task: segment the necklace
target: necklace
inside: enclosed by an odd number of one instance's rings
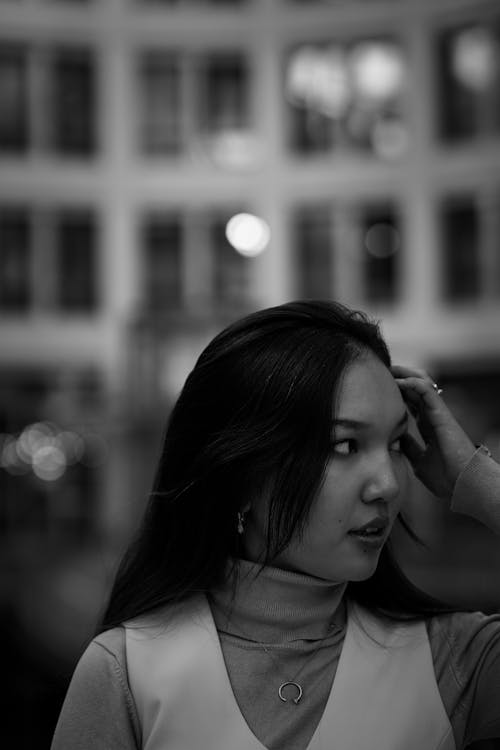
[[[324,640],[331,634],[334,623],[330,622],[327,635],[320,639],[320,643],[310,656],[308,656],[298,671],[291,679],[287,679],[279,685],[277,692],[280,700],[286,703],[291,699],[295,705],[299,704],[304,692],[302,685],[297,681],[299,676],[305,667],[318,652],[323,645]],[[277,671],[282,673],[281,668],[274,656],[262,642],[256,642],[259,647],[268,655],[277,668]],[[297,695],[293,698],[286,697],[284,690],[289,686],[294,688]],[[248,640],[254,640],[238,626],[239,632]],[[227,617],[226,613],[217,603],[212,600],[213,604]],[[286,642],[273,644],[273,646],[283,646]]]
[[[309,662],[318,652],[322,646],[326,636],[324,636],[321,640],[319,645],[305,661],[301,667],[291,680],[286,680],[285,682],[281,683],[278,689],[278,695],[281,700],[286,703],[289,699],[283,693],[284,689],[289,686],[293,686],[297,690],[297,694],[295,698],[293,698],[293,703],[297,705],[300,701],[303,695],[303,689],[301,684],[297,681],[299,676],[305,667]],[[258,642],[258,644],[268,655],[277,667],[279,672],[282,672],[274,656],[271,654],[263,643]],[[272,644],[275,645],[285,645],[283,644]]]

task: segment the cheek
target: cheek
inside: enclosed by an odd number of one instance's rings
[[[403,458],[400,458],[395,469],[397,477],[400,490],[397,500],[397,504],[401,505],[405,498],[408,492],[410,481],[410,473],[407,461]]]
[[[337,467],[330,467],[326,473],[324,482],[320,494],[324,500],[332,514],[340,517],[344,516],[352,505],[356,498],[360,496],[361,488],[359,477],[359,473],[355,471],[346,472],[341,470]]]
[[[342,535],[344,528],[349,526],[354,504],[355,493],[353,489],[340,483],[337,478],[327,475],[322,489],[312,510],[310,518],[311,524],[319,535],[328,536]]]

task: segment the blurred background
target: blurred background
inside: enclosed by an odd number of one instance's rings
[[[117,560],[139,519],[149,490],[166,418],[184,379],[204,345],[222,327],[248,311],[296,298],[334,298],[379,317],[396,361],[426,367],[445,390],[443,395],[475,442],[485,442],[500,459],[500,5],[490,0],[0,0],[0,604],[5,717],[1,735],[17,748],[48,747],[69,678],[104,605]],[[500,542],[486,527],[463,516],[452,516],[443,505],[415,486],[407,508],[412,525],[430,546],[426,551],[398,534],[396,540],[404,569],[419,586],[463,606],[500,612]]]

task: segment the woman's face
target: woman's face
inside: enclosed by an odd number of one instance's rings
[[[303,537],[292,540],[289,546],[272,561],[273,565],[337,582],[361,580],[371,576],[375,570],[380,553],[400,509],[408,478],[407,462],[400,448],[400,438],[407,430],[407,410],[395,380],[382,362],[372,354],[366,354],[354,361],[345,371],[338,399],[337,412],[332,427],[332,449],[323,484],[312,506]],[[266,543],[267,501],[262,498],[252,504],[247,516],[243,541],[247,558],[259,560]],[[376,517],[387,522],[383,534],[368,539],[350,532],[372,522]]]

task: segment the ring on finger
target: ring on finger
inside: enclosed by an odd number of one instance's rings
[[[440,388],[437,383],[433,382],[432,385],[433,389],[436,391],[437,395],[441,395],[443,393],[443,389]]]

